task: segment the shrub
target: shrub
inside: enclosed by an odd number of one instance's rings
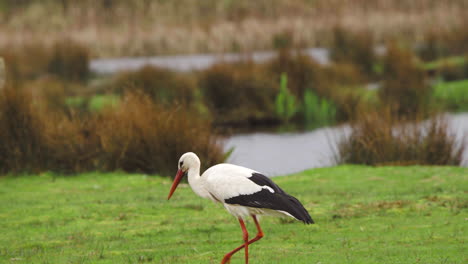
[[[71,81],[86,81],[89,75],[89,62],[90,58],[88,49],[84,46],[69,40],[61,41],[54,44],[51,49],[50,56],[47,67],[47,71],[52,74],[56,75],[63,79]]]
[[[20,46],[7,46],[0,50],[0,57],[3,57],[5,61],[8,81],[13,85],[17,85],[24,80],[29,80],[37,78],[46,72],[49,59],[49,54],[46,46],[40,43],[28,43]]]
[[[379,91],[379,97],[382,102],[392,108],[396,114],[403,116],[416,116],[420,113],[427,111],[428,100],[431,92],[430,86],[426,83],[424,71],[418,65],[412,53],[399,47],[395,43],[388,46],[387,54],[384,59],[384,63],[383,84]]]
[[[43,131],[43,142],[47,147],[48,151],[47,156],[48,161],[47,166],[43,166],[43,170],[48,170],[63,173],[78,173],[100,169],[102,168],[102,151],[99,138],[96,132],[101,122],[97,115],[79,115],[72,113],[67,114],[63,113],[51,112],[46,110],[42,113]]]
[[[361,69],[354,64],[348,63],[332,63],[323,67],[322,75],[324,79],[326,79],[330,83],[328,89],[333,89],[329,87],[335,86],[335,88],[346,87],[359,86],[364,85],[369,82],[369,80],[362,71]],[[334,90],[333,90],[328,93],[333,95]]]
[[[463,143],[456,142],[455,137],[449,132],[450,130],[446,120],[442,117],[438,117],[424,122],[420,120],[411,122],[392,115],[391,110],[387,109],[384,111],[363,113],[359,118],[351,123],[351,128],[350,135],[338,143],[338,163],[345,163],[375,165],[385,165],[389,164],[404,165],[422,164],[431,165],[460,165],[462,161],[462,156],[465,146]]]
[[[184,111],[183,107],[171,107],[154,104],[147,95],[134,93],[125,95],[118,109],[109,110],[103,114],[98,131],[98,135],[101,139],[105,169],[110,170],[120,169],[132,172],[157,173],[163,175],[172,175],[176,169],[175,163],[184,152],[193,151],[199,156],[205,166],[209,166],[222,161],[223,157],[222,149],[208,121],[199,118],[191,112]]]
[[[276,117],[274,110],[274,104],[275,98],[278,92],[278,84],[258,66],[244,62],[240,63],[231,65],[225,64],[217,64],[206,70],[200,75],[199,84],[207,105],[214,117],[217,124],[254,124],[275,121]]]
[[[5,57],[8,72],[9,80],[18,83],[26,80],[30,80],[38,78],[42,76],[52,74],[68,81],[85,81],[89,75],[89,53],[86,47],[71,41],[60,41],[49,47],[41,43],[28,43],[20,46],[8,47],[4,47],[0,52],[0,57]]]
[[[334,28],[334,40],[330,50],[330,56],[333,61],[341,63],[350,63],[356,65],[362,72],[371,77],[375,75],[374,69],[374,65],[377,59],[374,51],[375,45],[373,39],[373,37],[370,32],[352,33],[339,26]]]
[[[6,71],[4,59],[1,56],[0,58],[0,88],[1,90],[4,86],[6,82]]]
[[[131,72],[127,72],[121,73],[116,77],[113,85],[119,94],[125,94],[126,92],[139,91],[149,95],[155,102],[165,104],[179,103],[184,104],[191,104],[194,99],[194,83],[187,76],[165,69],[152,66],[145,66],[139,70]]]
[[[44,167],[47,162],[47,149],[43,141],[43,125],[37,112],[33,105],[31,95],[19,89],[8,86],[0,90],[0,173],[17,172],[38,172]]]
[[[280,83],[281,74],[285,73],[288,77],[288,89],[297,97],[302,97],[306,89],[312,89],[319,94],[325,94],[328,87],[326,84],[330,81],[323,77],[323,67],[307,55],[303,54],[298,51],[294,51],[286,49],[283,49],[278,52],[278,56],[267,63],[265,66],[267,70],[273,77],[276,82]]]
[[[437,73],[443,80],[448,81],[454,81],[466,79],[468,78],[468,61],[464,60],[466,61],[462,64],[457,65],[448,63],[447,64],[443,64],[442,66],[438,68]]]
[[[423,32],[422,36],[424,39],[422,44],[417,47],[416,51],[423,60],[428,61],[439,59],[445,57],[457,55],[462,55],[468,53],[468,31],[466,30],[466,26],[468,19],[465,15],[462,19],[458,25],[452,28],[448,29],[447,28],[443,29],[438,27],[426,33]]]

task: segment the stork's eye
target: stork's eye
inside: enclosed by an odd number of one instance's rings
[[[184,166],[183,165],[183,161],[180,161],[179,164],[180,167]]]

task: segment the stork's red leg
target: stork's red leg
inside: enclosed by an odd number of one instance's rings
[[[258,230],[256,237],[249,241],[248,244],[250,244],[257,241],[263,237],[264,235],[264,234],[257,219],[255,215],[252,215],[252,217],[254,221],[257,228],[257,232]]]
[[[255,215],[251,215],[254,221],[258,231],[256,236],[252,239],[227,254],[226,254],[221,263],[222,264],[229,263],[230,259],[234,253],[235,253],[245,247],[246,249],[245,254],[246,260],[246,264],[248,264],[248,245],[261,239],[264,235],[264,234],[257,219]],[[244,223],[240,218],[239,221],[243,230],[244,234],[244,240],[245,242],[246,232],[248,238],[248,234]]]
[[[248,246],[250,241],[248,239],[248,232],[245,225],[244,221],[240,218],[238,219],[242,229],[243,233],[243,239],[245,243],[225,255],[221,263],[222,264],[229,263],[230,259],[232,256],[232,255],[243,248],[245,248],[245,263],[248,264]]]

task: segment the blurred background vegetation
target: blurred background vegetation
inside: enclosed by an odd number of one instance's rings
[[[4,57],[6,68],[6,83],[0,95],[0,167],[1,173],[55,171],[71,173],[94,170],[119,170],[165,174],[172,172],[172,163],[185,151],[196,151],[207,166],[223,161],[226,157],[222,150],[219,135],[249,130],[286,128],[296,130],[310,129],[345,122],[351,124],[352,135],[341,143],[339,162],[371,164],[460,164],[463,147],[455,143],[446,122],[438,118],[437,114],[449,111],[468,111],[468,5],[466,1],[398,0],[355,1],[339,0],[236,0],[125,1],[121,0],[72,1],[68,0],[0,0],[0,57]],[[222,54],[228,52],[242,53],[242,59],[234,63],[221,62],[208,68],[189,72],[183,72],[152,66],[105,75],[90,71],[90,62],[95,58],[209,53]],[[329,62],[324,64],[307,55],[303,48],[324,47],[329,53]],[[254,60],[250,53],[257,50],[274,50],[276,55],[270,59],[260,62]],[[404,129],[395,137],[395,129],[429,120],[427,133],[413,128]],[[394,149],[395,145],[408,147],[404,149]]]

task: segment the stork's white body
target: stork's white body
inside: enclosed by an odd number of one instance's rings
[[[239,205],[223,203],[225,200],[242,195],[251,195],[265,189],[273,193],[275,192],[272,188],[266,185],[260,186],[249,179],[253,174],[258,172],[248,168],[231,164],[223,163],[211,167],[200,176],[199,172],[188,170],[188,178],[189,184],[195,193],[204,198],[209,199],[215,202],[219,202],[223,204],[227,211],[236,217],[244,219],[252,215],[293,216],[285,211],[272,210],[267,208],[257,208]]]
[[[194,192],[201,197],[217,202],[222,203],[229,213],[238,218],[244,234],[244,244],[225,255],[221,263],[223,264],[228,262],[233,254],[243,248],[245,249],[245,255],[246,263],[248,263],[248,245],[258,240],[263,237],[263,233],[257,220],[256,215],[290,216],[307,224],[314,223],[307,211],[297,199],[289,195],[267,177],[253,170],[240,166],[229,164],[219,164],[209,168],[200,177],[200,160],[193,152],[183,154],[179,161],[179,169],[176,176],[168,197],[170,199],[185,172],[188,176],[189,184]],[[252,217],[256,225],[258,232],[255,238],[248,240],[248,233],[243,220],[248,217]]]

